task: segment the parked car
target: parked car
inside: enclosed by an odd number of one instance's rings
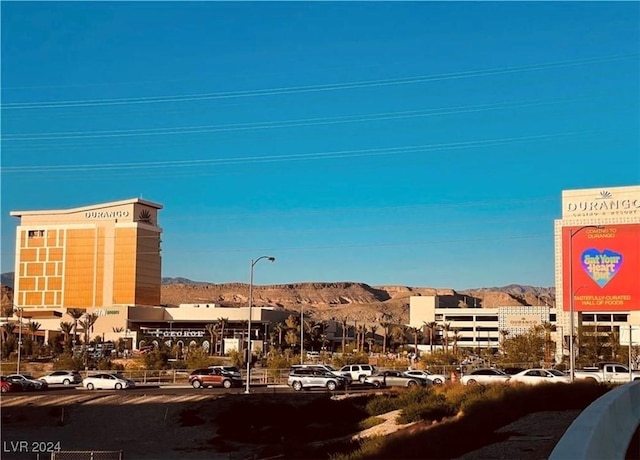
[[[101,374],[97,374],[86,377],[82,382],[83,386],[88,390],[101,389],[112,389],[119,390],[127,388],[135,388],[135,382],[120,375],[109,373],[103,373]]]
[[[546,383],[571,383],[570,377],[563,373],[555,369],[528,369],[511,376],[509,383],[522,383],[532,385]]]
[[[62,385],[78,384],[82,382],[82,377],[78,371],[64,370],[59,370],[39,378],[41,380],[45,382],[50,385],[55,384],[64,384]]]
[[[338,371],[349,373],[353,381],[359,381],[360,383],[364,383],[366,377],[371,375],[377,370],[373,365],[365,364],[353,364],[344,366]]]
[[[406,375],[426,378],[434,384],[439,385],[444,383],[448,379],[445,375],[441,374],[434,374],[427,370],[409,370],[405,372]]]
[[[10,380],[5,376],[0,376],[1,390],[2,393],[13,392],[18,392],[23,391],[23,386],[19,383]]]
[[[352,384],[352,378],[350,372],[344,372],[337,370],[331,366],[326,364],[304,364],[302,365],[292,365],[291,370],[303,368],[307,368],[318,369],[323,370],[337,376],[343,377],[343,378],[347,379],[347,384]]]
[[[505,383],[510,380],[511,376],[498,369],[490,368],[480,368],[482,369],[477,369],[468,374],[463,376],[460,380],[461,383],[465,385],[500,383]]]
[[[48,383],[44,381],[35,379],[31,375],[19,374],[12,374],[5,377],[12,382],[17,383],[21,385],[25,391],[42,390],[46,390],[48,387]]]
[[[196,369],[189,375],[189,383],[194,388],[199,388],[217,386],[221,386],[225,388],[230,388],[236,386],[242,386],[243,380],[237,377],[231,372],[227,372],[220,368],[204,368],[202,369]]]
[[[320,369],[299,367],[301,368],[295,368],[290,372],[287,383],[291,387],[296,391],[300,391],[304,389],[314,388],[325,388],[331,391],[346,387],[347,383],[347,379],[343,377],[335,375],[325,370]]]
[[[432,385],[432,382],[423,377],[408,376],[404,372],[398,371],[385,371],[381,372],[377,372],[371,375],[365,377],[364,384],[370,384],[377,388],[396,386],[405,387],[412,387]]]
[[[229,366],[215,365],[213,366],[209,366],[209,369],[219,369],[225,373],[232,375],[235,378],[241,380],[242,378],[241,372],[239,368],[235,366]]]

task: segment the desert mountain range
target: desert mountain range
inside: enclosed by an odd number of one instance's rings
[[[269,285],[253,285],[253,306],[270,306],[296,311],[303,310],[318,320],[345,317],[362,321],[379,321],[383,314],[389,315],[400,322],[409,322],[409,296],[437,295],[441,307],[467,307],[487,308],[501,306],[534,305],[545,305],[555,306],[555,289],[529,286],[515,285],[500,287],[471,289],[458,292],[452,289],[400,286],[372,286],[359,282],[308,282],[300,283]],[[177,305],[183,303],[213,303],[228,307],[239,307],[248,305],[249,287],[247,283],[224,283],[220,284],[193,281],[185,278],[163,278],[161,290],[161,303],[165,305]],[[13,273],[2,274],[2,305],[10,305],[13,301]]]

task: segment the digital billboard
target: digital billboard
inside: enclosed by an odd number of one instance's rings
[[[563,288],[563,309],[567,312],[570,308],[570,295],[573,294],[575,312],[601,311],[619,311],[640,310],[640,224],[615,225],[563,227],[562,232]]]

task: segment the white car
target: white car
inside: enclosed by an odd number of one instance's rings
[[[115,374],[104,373],[102,374],[97,374],[86,377],[83,381],[83,385],[87,390],[102,389],[112,389],[119,390],[127,388],[135,388],[135,383],[134,381]]]
[[[511,376],[499,370],[491,368],[483,368],[481,369],[477,369],[468,374],[463,376],[459,381],[464,385],[487,384],[496,383],[505,383],[511,380]]]
[[[45,382],[50,385],[55,384],[61,384],[65,385],[78,384],[82,382],[82,377],[78,371],[64,370],[58,370],[39,378],[39,379]]]
[[[516,382],[517,383],[522,383],[532,385],[547,383],[571,383],[570,377],[567,375],[555,369],[528,369],[511,376],[510,383]]]
[[[443,384],[447,380],[448,380],[446,376],[441,374],[434,374],[427,370],[409,370],[405,372],[406,375],[425,378],[429,380],[434,384],[438,385]]]

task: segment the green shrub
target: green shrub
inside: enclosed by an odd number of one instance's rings
[[[54,370],[75,370],[79,371],[84,369],[84,363],[82,357],[78,357],[74,358],[70,353],[64,353],[54,362],[53,367]]]
[[[439,421],[446,417],[454,416],[456,412],[447,404],[446,400],[433,399],[433,400],[424,402],[420,404],[415,404],[405,407],[401,410],[400,415],[396,418],[397,423],[404,424],[428,420],[435,421]]]
[[[384,422],[385,420],[384,418],[375,416],[371,416],[359,422],[358,427],[361,431],[378,425]]]
[[[365,409],[366,413],[372,416],[378,415],[396,410],[400,408],[401,404],[400,400],[397,395],[392,393],[393,394],[375,396],[365,405]]]
[[[330,460],[358,460],[366,458],[373,458],[371,459],[379,458],[379,453],[386,443],[385,438],[381,436],[376,436],[367,438],[355,443],[355,448],[354,446],[350,452],[335,453],[328,456]]]
[[[96,364],[96,368],[99,370],[109,370],[124,371],[124,366],[121,364],[114,363],[108,358],[101,358]]]
[[[398,396],[400,400],[400,405],[405,406],[423,403],[434,398],[436,394],[432,392],[428,389],[419,387],[407,389],[402,389],[398,391]]]

